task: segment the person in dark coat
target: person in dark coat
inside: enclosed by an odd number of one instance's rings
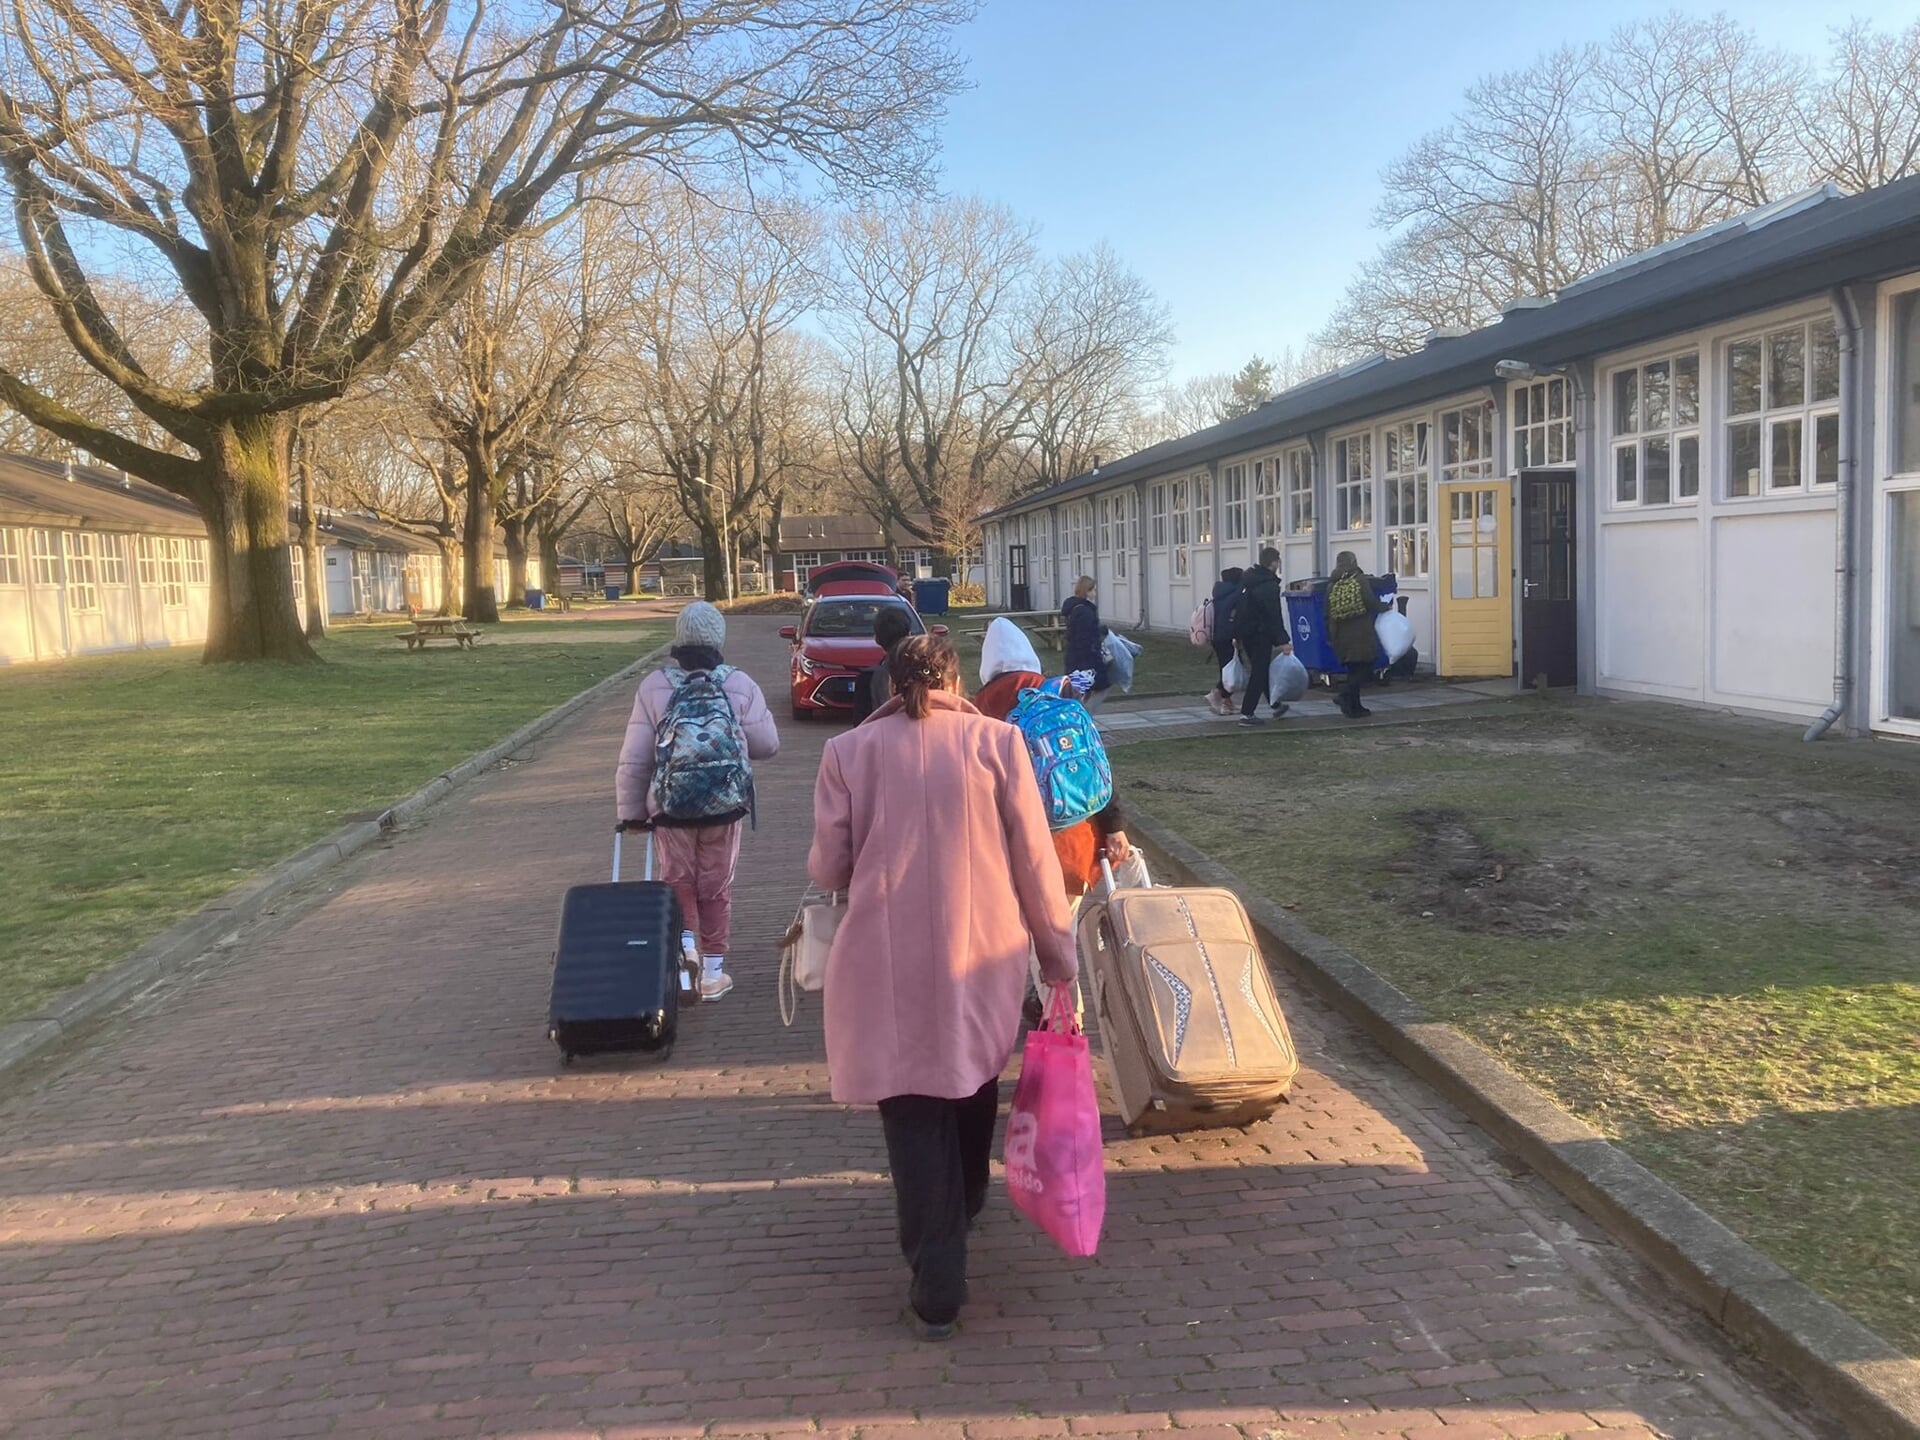
[[[1233,616],[1245,571],[1240,567],[1231,567],[1222,571],[1220,580],[1214,585],[1211,595],[1211,641],[1216,665],[1222,670],[1234,659]],[[1207,696],[1209,708],[1223,717],[1232,713],[1231,693],[1217,679],[1214,688]]]
[[[882,659],[867,674],[866,700],[859,710],[862,719],[892,699],[893,691],[889,667],[893,653],[900,643],[912,633],[912,623],[906,610],[898,606],[889,605],[881,607],[876,615],[873,628],[873,638],[883,651]]]
[[[1094,686],[1085,698],[1086,708],[1096,711],[1104,701],[1111,686],[1109,667],[1101,652],[1107,629],[1101,622],[1095,600],[1096,580],[1089,576],[1081,576],[1076,583],[1074,593],[1062,604],[1061,611],[1065,624],[1064,667],[1069,673],[1084,670],[1094,673]]]
[[[1387,609],[1352,552],[1340,552],[1326,595],[1327,618],[1333,652],[1346,668],[1346,679],[1338,702],[1343,713],[1350,718],[1363,718],[1373,713],[1360,703],[1360,690],[1372,672],[1378,653],[1378,641],[1373,618]]]
[[[1268,693],[1268,676],[1274,654],[1291,652],[1286,614],[1277,572],[1280,556],[1274,547],[1262,549],[1258,564],[1244,573],[1234,612],[1233,637],[1238,643],[1248,671],[1248,681],[1241,708],[1240,724],[1249,727],[1265,723],[1256,713],[1261,698],[1268,698],[1274,716],[1284,715],[1290,707],[1284,702],[1274,703]]]

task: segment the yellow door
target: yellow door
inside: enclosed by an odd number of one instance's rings
[[[1509,588],[1511,577],[1511,494],[1509,482],[1501,479],[1441,484],[1439,488],[1441,517],[1438,592],[1438,674],[1455,677],[1505,676],[1513,673],[1513,605]]]

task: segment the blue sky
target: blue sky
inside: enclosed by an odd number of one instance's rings
[[[1249,0],[986,0],[980,16],[957,36],[975,88],[953,101],[944,134],[944,189],[996,199],[1041,225],[1046,248],[1063,252],[1107,240],[1171,307],[1177,338],[1170,365],[1174,378],[1237,367],[1252,353],[1299,345],[1321,324],[1356,266],[1380,241],[1370,222],[1381,170],[1421,133],[1444,124],[1465,88],[1481,75],[1517,68],[1559,44],[1599,40],[1622,21],[1675,9],[1704,15],[1731,8],[1767,42],[1824,58],[1830,30],[1856,13],[1896,27],[1912,22],[1914,3],[1742,0],[1742,4],[1462,6],[1387,0],[1287,4]]]

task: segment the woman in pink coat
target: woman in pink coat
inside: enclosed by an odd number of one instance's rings
[[[778,732],[760,687],[742,671],[724,666],[721,650],[726,631],[724,614],[708,602],[696,601],[679,612],[669,666],[650,672],[638,687],[616,773],[617,817],[626,824],[647,824],[655,829],[659,858],[659,878],[676,887],[686,928],[695,934],[702,958],[701,1000],[718,1001],[734,985],[724,966],[730,940],[731,894],[745,816],[694,824],[669,822],[659,816],[653,771],[658,730],[678,686],[688,673],[703,670],[716,673],[741,731],[749,760],[768,759],[779,752]]]
[[[830,952],[824,991],[826,1041],[833,1099],[845,1104],[878,1104],[897,1198],[900,1244],[912,1270],[909,1318],[924,1339],[946,1338],[965,1298],[966,1233],[985,1201],[1000,1077],[1017,1039],[1031,943],[1047,981],[1061,985],[1075,978],[1076,962],[1059,864],[1020,732],[981,714],[961,696],[957,655],[944,637],[912,637],[896,648],[891,664],[895,695],[860,726],[828,741],[816,785],[814,837],[807,867],[816,886],[847,893],[847,909]]]

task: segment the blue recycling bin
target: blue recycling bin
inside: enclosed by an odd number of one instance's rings
[[[617,601],[621,599],[622,593],[622,587],[617,584],[607,584],[604,588],[604,596],[607,601]]]
[[[525,592],[525,603],[527,608],[531,610],[542,610],[544,606],[544,594],[541,589],[529,588]]]
[[[1295,655],[1309,671],[1329,676],[1345,675],[1346,668],[1334,652],[1326,611],[1326,591],[1329,579],[1317,577],[1304,583],[1303,588],[1290,589],[1285,593],[1291,637]],[[1376,594],[1392,593],[1398,588],[1394,576],[1386,575],[1373,579]],[[1376,643],[1374,670],[1383,670],[1389,663],[1385,651]]]
[[[929,614],[944,615],[949,611],[951,580],[943,579],[913,580],[912,587],[915,609],[924,615]]]

